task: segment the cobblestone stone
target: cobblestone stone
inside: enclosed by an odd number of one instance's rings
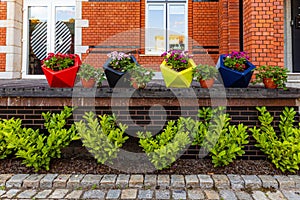
[[[186,187],[191,188],[195,188],[199,187],[199,180],[197,176],[195,175],[186,175],[185,178]]]
[[[5,186],[7,181],[8,180],[14,175],[12,174],[0,174],[0,187]]]
[[[80,187],[81,185],[80,181],[81,183],[81,181],[84,177],[84,175],[80,174],[73,174],[69,179],[67,183],[67,188],[73,188],[75,189]]]
[[[196,200],[201,199],[205,199],[203,192],[200,188],[195,188],[197,189],[189,189],[187,192],[188,199],[194,200],[195,198],[195,200],[198,199]]]
[[[4,190],[0,190],[0,197],[4,194],[7,192]]]
[[[237,200],[237,198],[235,194],[232,190],[220,190],[220,197],[227,200],[227,199],[230,200],[228,199],[233,200]]]
[[[52,188],[54,179],[59,175],[57,174],[46,174],[40,181],[40,188],[47,189]]]
[[[48,198],[57,199],[63,199],[69,191],[68,189],[55,189],[53,192]]]
[[[286,199],[282,193],[278,190],[275,192],[268,191],[266,194],[266,195],[269,199],[276,200],[285,200]]]
[[[104,175],[96,175],[88,174],[82,179],[81,183],[81,187],[86,188],[90,188],[95,185],[98,186],[100,185],[100,181],[103,176]]]
[[[227,175],[228,178],[230,182],[231,188],[236,189],[240,189],[245,187],[244,181],[240,175],[228,174],[230,175]]]
[[[107,193],[106,199],[118,199],[120,197],[121,191],[120,189],[110,189]]]
[[[259,175],[258,177],[261,179],[262,183],[262,187],[267,188],[273,188],[278,189],[278,183],[276,179],[272,176],[266,175]]]
[[[152,199],[153,197],[154,191],[149,189],[147,190],[139,190],[138,195],[138,199]]]
[[[299,200],[300,198],[300,194],[298,190],[283,190],[281,191],[284,196],[289,200]]]
[[[180,199],[178,200],[183,199],[187,199],[186,195],[187,197],[187,195],[185,191],[183,190],[173,190],[172,193],[172,199]]]
[[[293,182],[294,180],[295,185],[295,189],[296,188],[300,189],[300,176],[296,175],[291,175],[287,176],[290,177]]]
[[[12,188],[14,187],[18,188],[22,186],[23,180],[29,176],[29,174],[15,174],[17,175],[13,175],[6,183],[6,187],[8,188]]]
[[[10,199],[17,195],[21,190],[19,189],[11,189],[9,190],[5,193],[5,194],[1,196],[1,200],[3,198],[9,198]]]
[[[101,180],[100,183],[101,187],[109,188],[115,186],[115,182],[116,182],[117,175],[113,174],[107,174],[109,175],[104,175]]]
[[[260,188],[262,185],[262,183],[260,179],[255,175],[242,175],[242,177],[244,180],[245,184],[245,188],[256,189]]]
[[[225,175],[212,175],[212,179],[214,180],[214,185],[216,188],[223,189],[229,189],[230,187],[230,183],[228,177]]]
[[[267,196],[265,195],[266,194],[261,191],[253,191],[253,192],[252,196],[254,200],[269,200]]]
[[[291,189],[295,188],[295,183],[290,177],[282,175],[277,175],[273,177],[278,181],[279,185],[279,188],[282,189]]]
[[[202,188],[210,188],[214,187],[214,182],[212,178],[208,175],[198,175],[200,186]]]
[[[158,175],[157,178],[157,186],[159,186],[159,188],[164,189],[169,187],[170,185],[170,176],[168,175]]]
[[[27,190],[23,191],[17,195],[17,198],[25,199],[29,199],[33,197],[36,193],[36,190],[30,189],[31,190]]]
[[[89,190],[84,193],[82,198],[85,199],[104,199],[105,195],[105,192],[101,190]]]
[[[47,190],[43,190],[37,193],[34,197],[34,198],[39,199],[44,199],[49,196],[52,192],[52,190],[50,189],[45,189]]]
[[[249,194],[244,191],[236,191],[235,193],[238,199],[241,200],[252,200],[253,199],[250,194]]]
[[[81,196],[83,192],[82,190],[74,190],[70,192],[65,198],[66,199],[80,199]]]
[[[159,200],[159,199],[163,200],[164,199],[170,199],[171,198],[170,193],[170,191],[168,190],[156,190],[155,193],[155,199]]]
[[[144,179],[143,175],[131,175],[129,182],[129,187],[140,188],[142,188],[143,187]]]
[[[130,175],[123,174],[119,174],[116,181],[116,186],[119,188],[125,188],[129,186],[129,181]]]
[[[29,176],[25,179],[24,179],[23,183],[23,187],[26,188],[39,188],[40,180],[46,175],[42,174],[32,174]]]
[[[145,175],[144,182],[144,186],[147,188],[154,188],[156,185],[157,179],[157,175]]]
[[[57,176],[53,182],[53,187],[56,188],[65,188],[68,180],[69,179],[71,175],[69,174],[61,174]]]
[[[121,195],[121,199],[127,199],[125,200],[130,199],[136,199],[137,195],[137,189],[123,189]]]
[[[206,194],[206,199],[217,200],[221,199],[220,198],[218,192],[217,192],[214,190],[204,190],[205,196]]]
[[[184,176],[182,175],[171,175],[171,186],[174,188],[180,188],[185,187],[185,183]]]

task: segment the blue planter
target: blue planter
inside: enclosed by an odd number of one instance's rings
[[[220,55],[216,68],[217,67],[218,69],[220,74],[223,81],[223,83],[225,87],[244,88],[248,87],[250,81],[253,73],[253,69],[257,68],[251,63],[252,62],[247,61],[246,66],[248,66],[248,67],[245,71],[241,72],[231,69],[225,66],[224,67],[224,63],[223,59],[224,59],[226,55],[224,54]]]
[[[115,70],[109,66],[109,64],[111,60],[111,58],[109,58],[104,64],[103,66],[105,75],[106,75],[107,81],[109,85],[110,88],[119,87],[126,88],[131,87],[130,84],[130,77],[128,73]],[[138,64],[136,58],[132,55],[130,55],[132,62]]]

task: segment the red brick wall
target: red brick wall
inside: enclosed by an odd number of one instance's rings
[[[1,2],[0,0],[0,20],[6,20],[7,18],[7,3],[5,2]],[[6,44],[6,28],[0,27],[0,46],[5,46]],[[6,61],[6,54],[2,53],[0,53],[0,72],[1,72],[5,71]]]
[[[219,13],[220,17],[219,24],[219,32],[220,50],[220,54],[223,54],[228,53],[234,50],[238,51],[240,48],[240,42],[239,21],[239,0],[220,0],[219,3]]]
[[[82,57],[84,62],[91,63],[100,68],[107,58],[106,53],[115,50],[129,51],[133,49],[126,49],[118,48],[114,49],[110,48],[103,48],[103,46],[139,46],[140,54],[144,54],[144,39],[145,17],[145,1],[139,2],[82,2],[82,19],[89,20],[89,27],[83,28],[82,33],[83,40],[81,45],[92,46],[97,46],[97,48],[90,49],[89,54],[84,54]],[[193,2],[189,0],[188,19],[189,46],[189,50],[191,53],[195,52],[194,59],[196,63],[209,64],[215,65],[218,57],[219,49],[219,38],[218,34],[219,30],[218,25],[218,2]],[[138,62],[146,67],[154,69],[158,71],[162,58],[159,56],[138,56]],[[206,50],[192,47],[194,46],[203,46]],[[203,52],[204,50],[205,54],[199,54],[199,52]],[[213,50],[209,48],[213,46]]]
[[[269,1],[255,0],[245,0],[244,3],[244,47],[245,51],[249,52],[253,63],[258,66],[263,65],[278,65],[282,67],[284,66],[284,1],[282,0],[277,1],[273,0]]]
[[[89,21],[89,27],[83,29],[83,39],[82,44],[89,46],[97,46],[97,48],[90,49],[90,54],[83,55],[83,61],[95,63],[96,66],[101,67],[107,58],[105,54],[113,50],[129,51],[139,47],[140,54],[144,54],[144,37],[145,17],[145,1],[138,2],[83,2],[82,18]],[[189,51],[193,53],[196,64],[215,64],[219,54],[229,53],[233,50],[240,50],[240,37],[239,0],[219,0],[219,2],[193,2],[189,0],[188,9],[188,23],[189,45]],[[269,1],[261,0],[244,0],[243,5],[244,31],[243,35],[244,41],[244,50],[248,52],[252,62],[256,65],[262,65],[266,64],[283,66],[284,60],[284,13],[283,0],[277,1],[273,0]],[[162,59],[158,56],[138,56],[139,63],[147,67],[159,70],[159,65]],[[131,48],[119,48],[121,46],[134,46]],[[119,47],[114,49],[108,47],[114,45]]]
[[[140,27],[140,2],[82,2],[82,18],[89,21],[89,27],[82,30],[82,45],[86,45],[88,46],[93,45],[97,46],[99,45],[104,48],[93,49],[96,51],[101,51],[101,53],[88,54],[88,60],[84,60],[87,55],[83,55],[83,61],[90,62],[99,63],[95,65],[101,66],[100,62],[101,63],[104,63],[107,58],[105,51],[109,52],[115,49],[105,48],[105,46],[133,46],[131,45],[138,46],[140,45],[139,29]]]
[[[203,47],[202,51],[205,51],[209,54],[195,55],[195,59],[194,59],[196,63],[215,65],[216,62],[219,55],[218,53],[219,51],[219,15],[218,2],[193,2],[192,7],[192,14],[189,13],[189,19],[191,18],[193,20],[189,21],[189,34],[193,42],[192,46],[199,46]],[[200,49],[193,49],[194,52],[201,51]],[[209,53],[212,51],[217,53]],[[210,48],[215,47],[212,49]]]

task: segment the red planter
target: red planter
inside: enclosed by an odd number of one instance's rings
[[[74,66],[68,68],[63,70],[58,71],[54,71],[51,69],[42,66],[42,69],[45,75],[47,80],[50,87],[59,88],[70,88],[74,87],[74,85],[77,73],[80,65],[81,65],[81,61],[78,55],[75,54],[75,59]]]

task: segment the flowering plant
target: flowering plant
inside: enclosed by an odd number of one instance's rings
[[[53,70],[53,71],[57,71],[61,70],[74,66],[75,55],[73,54],[65,54],[59,53],[55,54],[53,53],[49,53],[47,57],[43,60],[42,61],[42,65],[43,65],[47,68],[49,68]]]
[[[163,57],[165,62],[166,62],[166,65],[173,69],[177,71],[181,71],[189,67],[188,65],[188,61],[192,56],[188,54],[188,51],[174,50],[170,50],[165,52],[161,55]]]
[[[246,52],[242,52],[232,51],[229,55],[228,53],[224,59],[224,66],[225,66],[234,70],[236,70],[242,72],[247,69],[246,63],[249,59],[249,57]]]
[[[125,54],[124,52],[120,52],[114,51],[106,55],[111,59],[109,66],[113,68],[114,69],[119,70],[126,71],[128,66],[132,63],[132,58],[131,60],[130,54]]]

